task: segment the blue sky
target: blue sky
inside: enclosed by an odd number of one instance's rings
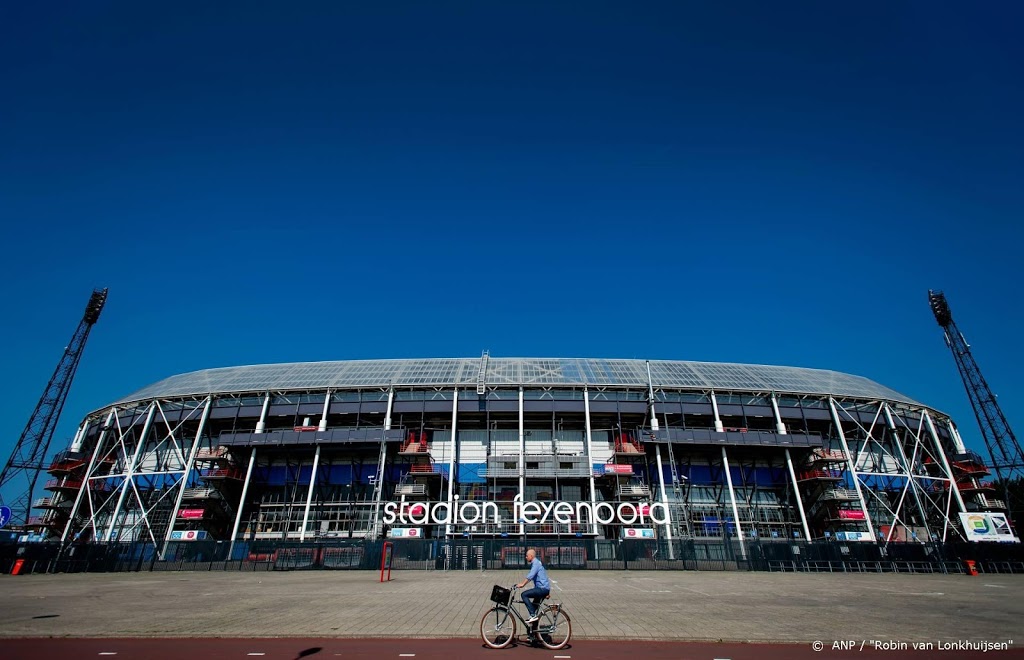
[[[0,387],[0,454],[7,458],[95,287],[110,287],[110,300],[88,346],[52,448],[64,447],[83,414],[168,375],[209,367],[288,361],[405,357],[498,356],[623,357],[762,363],[835,369],[869,377],[955,416],[969,445],[982,445],[954,364],[927,305],[927,289],[943,289],[1012,425],[1024,424],[1020,341],[1024,82],[1020,3],[525,3],[94,3],[6,3],[0,10],[0,213],[5,237],[0,282],[6,307],[0,338],[7,351]]]

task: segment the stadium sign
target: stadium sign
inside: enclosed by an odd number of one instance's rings
[[[522,501],[522,495],[516,495],[513,501],[513,514],[510,519],[505,519],[498,503],[490,501],[471,501],[459,502],[459,496],[455,494],[453,502],[407,502],[403,494],[399,502],[387,502],[384,507],[383,522],[391,526],[397,522],[403,525],[454,524],[495,524],[523,522],[527,524],[585,524],[593,522],[600,524],[620,523],[627,525],[669,524],[668,506],[663,503],[632,503],[544,501]]]
[[[961,521],[969,542],[970,541],[1021,542],[1014,534],[1005,514],[992,512],[979,512],[975,513],[960,513]]]

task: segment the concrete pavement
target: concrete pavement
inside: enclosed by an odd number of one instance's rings
[[[475,637],[493,584],[509,585],[521,578],[525,571],[454,572],[393,571],[391,583],[379,583],[376,571],[194,572],[0,576],[0,637],[400,637]],[[978,640],[996,643],[1011,641],[1024,648],[1024,575],[793,574],[728,572],[552,571],[553,599],[562,601],[572,618],[574,639],[607,639],[805,642],[853,639],[905,641]]]

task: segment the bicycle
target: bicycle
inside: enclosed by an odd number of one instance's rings
[[[530,643],[539,642],[548,649],[557,650],[566,646],[571,638],[571,618],[560,603],[544,604],[539,613],[539,621],[529,625],[515,604],[515,595],[519,589],[515,584],[509,589],[496,585],[492,588],[491,600],[496,603],[482,617],[480,626],[481,636],[486,646],[495,649],[505,648],[517,638],[517,619],[525,628]],[[545,599],[550,599],[550,593]]]

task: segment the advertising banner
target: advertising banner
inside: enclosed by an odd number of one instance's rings
[[[171,536],[171,541],[194,541],[206,539],[208,533],[204,530],[186,530],[182,531],[172,531]]]
[[[656,538],[655,531],[654,529],[646,528],[623,528],[621,534],[624,539],[652,539]]]
[[[422,535],[420,528],[396,527],[390,529],[390,538],[420,538]]]
[[[977,512],[973,513],[959,513],[968,541],[986,541],[1019,543],[1020,541],[1014,534],[1009,525],[1005,514],[990,512]]]
[[[604,470],[605,474],[624,474],[633,475],[633,466],[626,464],[621,465],[617,464],[604,464]]]
[[[204,517],[205,509],[179,509],[178,516],[179,518],[188,519],[200,519]]]

